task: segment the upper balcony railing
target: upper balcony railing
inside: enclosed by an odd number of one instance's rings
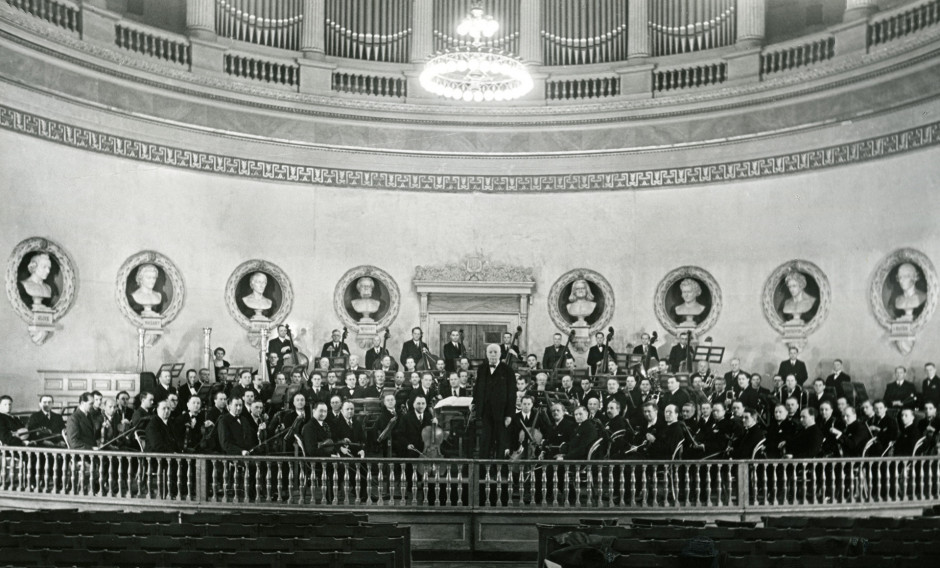
[[[674,96],[694,90],[759,83],[811,66],[818,66],[935,28],[940,19],[940,0],[917,0],[880,14],[847,10],[847,21],[816,34],[765,46],[765,0],[592,0],[486,0],[483,7],[501,23],[498,32],[484,44],[519,55],[534,70],[536,88],[516,106],[550,105]],[[344,97],[381,97],[397,102],[438,103],[417,81],[422,62],[436,51],[465,45],[454,31],[473,3],[465,0],[187,0],[187,34],[172,34],[107,12],[103,0],[6,0],[0,17],[36,18],[100,46],[104,45],[192,72],[216,74],[274,89]]]

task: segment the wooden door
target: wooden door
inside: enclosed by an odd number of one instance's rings
[[[504,324],[441,324],[440,329],[440,336],[443,342],[449,341],[451,331],[463,329],[464,333],[464,344],[471,359],[485,359],[486,345],[492,343],[500,343],[502,335],[509,328]],[[442,350],[441,345],[437,348]]]

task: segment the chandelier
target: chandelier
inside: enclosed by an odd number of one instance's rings
[[[420,83],[425,90],[442,97],[468,102],[499,101],[513,100],[523,96],[533,88],[533,81],[521,60],[509,54],[482,45],[484,39],[492,38],[499,28],[498,21],[485,14],[481,4],[477,2],[471,7],[469,15],[457,26],[457,35],[471,39],[468,45],[447,50],[437,54],[427,62],[420,76]]]

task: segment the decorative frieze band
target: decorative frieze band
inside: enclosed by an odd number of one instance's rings
[[[805,172],[865,162],[940,145],[940,121],[844,144],[760,158],[682,167],[600,173],[542,175],[483,175],[417,174],[324,167],[285,163],[205,152],[149,142],[87,129],[0,105],[0,128],[72,147],[109,155],[178,168],[256,179],[336,187],[429,192],[531,193],[622,190],[722,183]]]

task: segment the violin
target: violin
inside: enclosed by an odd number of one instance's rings
[[[527,460],[536,459],[539,453],[539,449],[544,441],[543,435],[540,429],[536,427],[530,428],[526,427],[525,424],[521,424],[522,428],[519,434],[519,447],[511,454],[509,459],[515,461],[522,459]]]

